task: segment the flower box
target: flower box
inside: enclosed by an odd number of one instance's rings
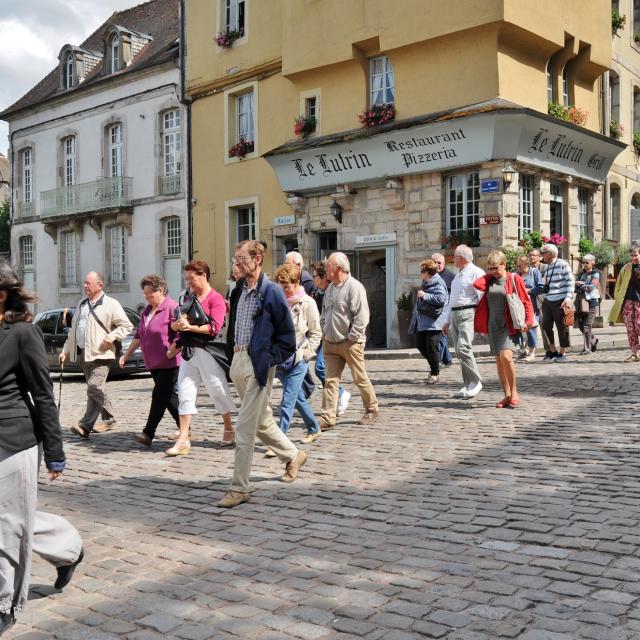
[[[391,102],[390,104],[374,105],[364,110],[358,114],[358,118],[363,128],[369,128],[395,120],[395,107]]]
[[[233,44],[234,41],[240,38],[244,35],[244,29],[237,30],[227,29],[216,34],[215,39],[218,46],[222,48],[230,48]]]
[[[248,153],[254,152],[254,141],[246,141],[242,138],[238,143],[232,146],[229,150],[229,157],[236,157],[240,159],[244,158]]]
[[[295,118],[294,125],[294,133],[298,138],[303,140],[307,138],[316,131],[317,122],[315,117],[311,116],[309,117],[299,116]]]

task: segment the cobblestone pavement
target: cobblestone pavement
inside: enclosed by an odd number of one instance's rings
[[[35,560],[30,604],[8,637],[22,640],[127,638],[132,640],[233,638],[384,639],[437,638],[475,640],[631,639],[640,637],[640,449],[637,384],[640,364],[622,364],[623,351],[602,351],[564,364],[518,364],[523,403],[516,411],[493,408],[500,395],[492,359],[480,358],[486,389],[473,401],[450,398],[461,382],[457,364],[443,372],[439,386],[427,388],[425,363],[418,360],[372,360],[368,366],[381,402],[381,420],[371,427],[358,427],[361,405],[355,397],[339,427],[307,447],[311,455],[298,480],[290,485],[277,481],[284,467],[256,450],[251,501],[227,512],[214,506],[230,479],[234,451],[216,447],[223,427],[206,400],[194,423],[192,455],[175,459],[162,456],[168,441],[160,439],[149,449],[131,442],[131,434],[141,430],[149,403],[150,377],[138,377],[109,383],[119,414],[119,430],[81,441],[64,431],[70,467],[62,482],[41,484],[40,508],[66,515],[85,536],[86,557],[68,588],[60,594],[51,588],[56,572],[39,558]],[[64,383],[62,419],[67,428],[82,414],[84,386],[78,378]],[[173,430],[167,419],[158,430],[163,437]],[[291,432],[296,440],[302,433],[297,424]]]

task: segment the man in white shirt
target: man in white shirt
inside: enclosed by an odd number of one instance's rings
[[[449,300],[443,312],[443,334],[450,336],[455,345],[455,350],[461,366],[464,385],[456,395],[465,398],[475,397],[483,387],[474,355],[472,345],[474,334],[474,320],[476,308],[482,294],[473,287],[473,282],[485,273],[482,269],[473,264],[473,252],[467,245],[459,245],[454,251],[454,264],[459,270],[452,282]]]

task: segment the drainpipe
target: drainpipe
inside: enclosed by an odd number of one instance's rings
[[[185,97],[186,71],[185,73],[186,61],[186,0],[180,0],[180,41],[179,45],[180,73],[180,102],[185,106],[186,114],[187,158],[187,254],[189,262],[193,257],[193,193],[192,170],[192,121],[191,100]]]
[[[605,135],[609,135],[608,126],[610,118],[608,99],[609,87],[609,71],[607,71],[601,76],[600,97],[602,118],[600,134]],[[602,224],[602,241],[607,237],[608,228],[610,201],[610,183],[608,175],[603,186],[603,200],[602,213],[603,217]]]

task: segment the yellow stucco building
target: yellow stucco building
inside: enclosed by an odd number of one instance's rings
[[[419,262],[436,251],[450,252],[456,241],[475,245],[480,258],[497,245],[515,244],[527,231],[558,232],[570,240],[563,250],[566,257],[575,251],[581,234],[598,238],[603,234],[602,193],[609,169],[624,145],[608,136],[608,117],[601,96],[612,52],[611,6],[607,0],[593,0],[587,13],[581,0],[455,0],[446,4],[430,0],[186,0],[186,94],[191,103],[194,255],[210,261],[214,286],[225,289],[235,242],[252,236],[267,243],[266,269],[271,272],[289,249],[298,249],[309,263],[337,248],[351,256],[353,272],[366,286],[372,310],[370,345],[394,346],[399,342],[394,301],[419,283]],[[555,112],[579,122],[581,126],[547,115],[549,101],[559,104]],[[365,110],[371,127],[363,127],[359,115]],[[309,136],[294,134],[294,119],[302,118],[297,127]]]

